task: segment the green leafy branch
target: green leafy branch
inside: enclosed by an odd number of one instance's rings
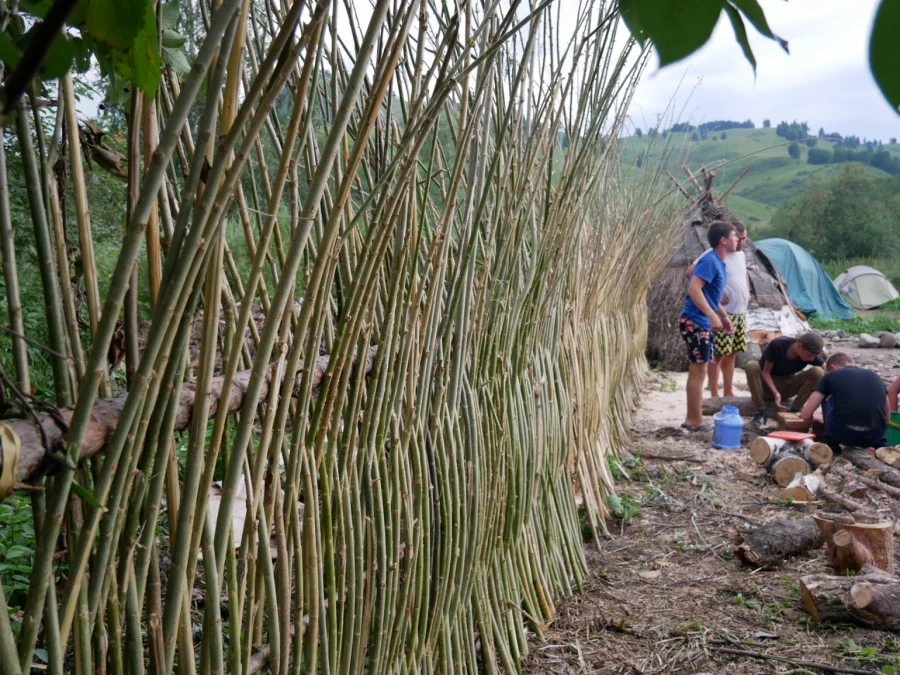
[[[789,43],[772,32],[764,12],[757,0],[619,0],[622,17],[632,35],[643,48],[650,41],[658,53],[661,67],[672,64],[694,53],[707,43],[722,13],[726,13],[733,27],[737,42],[756,73],[756,60],[749,42],[745,21],[749,22],[760,34],[777,42],[787,52]],[[900,35],[900,0],[882,0],[874,20],[869,47],[870,69],[878,86],[895,111],[900,112],[900,50],[895,36]]]

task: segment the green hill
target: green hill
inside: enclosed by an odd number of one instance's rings
[[[842,171],[843,164],[810,165],[806,162],[810,148],[803,142],[799,142],[800,156],[797,160],[788,155],[788,141],[776,135],[774,128],[732,129],[723,132],[710,132],[705,140],[691,141],[691,133],[668,133],[665,139],[661,134],[654,138],[632,136],[621,139],[622,162],[640,172],[636,165],[639,155],[647,167],[656,166],[655,159],[664,154],[663,168],[667,168],[684,185],[689,185],[689,179],[682,168],[686,163],[696,174],[704,163],[709,168],[716,168],[715,193],[722,194],[744,169],[751,168],[726,199],[726,203],[749,228],[756,230],[766,227],[779,204],[797,195],[806,183],[814,179],[829,180]],[[885,171],[866,165],[862,169],[879,178],[889,176]],[[836,143],[818,138],[815,147],[831,151]],[[882,148],[900,156],[900,144],[884,144]]]

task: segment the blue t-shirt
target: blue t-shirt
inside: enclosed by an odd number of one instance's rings
[[[694,269],[692,277],[697,276],[706,282],[702,290],[704,297],[713,310],[717,310],[724,291],[726,279],[726,269],[724,263],[712,249],[704,254],[698,261]],[[699,310],[688,294],[681,316],[691,319],[696,325],[707,330],[711,328],[709,318]]]

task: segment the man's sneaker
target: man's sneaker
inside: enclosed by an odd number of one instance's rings
[[[764,425],[767,421],[767,414],[764,409],[760,410],[756,413],[751,421],[751,425],[758,428]]]

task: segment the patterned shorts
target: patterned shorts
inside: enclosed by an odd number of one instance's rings
[[[715,348],[712,341],[710,331],[695,324],[693,320],[683,316],[679,318],[679,328],[682,336],[687,346],[689,360],[694,363],[706,363],[714,360],[715,354]]]
[[[727,313],[734,326],[733,333],[717,332],[713,333],[714,346],[716,354],[725,355],[742,351],[746,351],[747,345],[747,333],[746,314],[735,314]]]

